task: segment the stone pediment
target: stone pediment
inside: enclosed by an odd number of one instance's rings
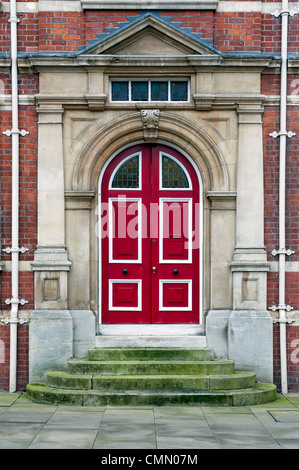
[[[172,17],[161,18],[158,14],[152,12],[136,17],[127,17],[126,21],[119,23],[115,28],[108,28],[106,33],[97,34],[98,39],[90,40],[90,45],[80,50],[80,54],[96,55],[109,54],[132,56],[145,55],[159,55],[171,56],[200,54],[209,55],[217,55],[217,50],[211,44],[211,40],[202,38],[202,33],[193,33],[192,28],[182,27],[180,23],[171,21]]]

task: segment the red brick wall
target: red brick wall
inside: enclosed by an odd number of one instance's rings
[[[64,51],[68,52],[77,51],[78,47],[88,44],[88,39],[97,39],[97,34],[107,32],[107,28],[116,27],[128,21],[128,17],[138,17],[139,11],[95,10],[87,10],[83,12],[60,12],[18,13],[20,21],[18,25],[19,37],[19,48],[20,52],[34,53],[40,51]],[[192,27],[192,32],[201,33],[204,39],[211,39],[214,46],[218,47],[220,51],[257,51],[271,53],[280,53],[280,29],[281,19],[268,14],[262,14],[258,12],[239,12],[185,11],[171,11],[162,11],[161,18],[171,16],[174,24],[178,23],[183,27]],[[10,27],[8,22],[9,14],[0,12],[0,41],[3,52],[10,52]],[[299,22],[297,14],[290,21],[290,52],[297,52],[297,47],[299,36]]]
[[[0,41],[2,52],[9,52],[10,48],[10,24],[8,23],[9,17],[9,13],[5,13],[0,11]]]
[[[19,245],[27,247],[30,251],[24,254],[20,254],[20,261],[32,261],[37,241],[37,113],[34,105],[19,106],[20,129],[24,129],[30,133],[24,137],[20,136],[19,165],[20,194],[19,217]],[[1,189],[0,193],[1,213],[1,249],[11,246],[11,139],[0,132],[0,181]],[[28,380],[28,326],[18,326],[18,360],[17,381],[18,389],[23,390]],[[0,323],[0,389],[9,389],[9,337],[10,327]],[[20,311],[34,309],[34,273],[30,271],[19,271],[19,296],[29,303],[19,307]],[[1,280],[0,287],[1,310],[5,316],[10,316],[10,307],[5,304],[5,299],[11,298],[11,272],[5,270],[0,273]],[[24,74],[19,76],[19,89],[20,95],[35,95],[38,91],[38,74]],[[4,110],[0,115],[1,131],[11,129],[11,110]],[[10,77],[2,75],[1,79],[1,93],[11,94],[11,84]],[[11,254],[2,253],[0,258],[4,261],[11,261]],[[4,362],[1,354],[3,342],[5,346],[5,353]]]
[[[287,326],[287,362],[288,384],[288,389],[289,393],[294,393],[298,392],[299,388],[299,327]],[[277,386],[279,393],[281,390],[281,383],[280,356],[279,328],[280,326],[276,325],[274,327],[274,381]]]
[[[243,12],[241,13],[232,12],[234,13],[215,13],[215,28],[214,32],[215,44],[220,51],[237,51],[241,50],[252,51],[261,51],[261,14],[256,12],[248,13]]]
[[[281,49],[281,19],[268,14],[261,14],[261,51],[267,53],[274,53],[279,54]]]
[[[18,326],[17,345],[17,390],[21,391],[26,389],[26,386],[29,380],[28,373],[29,368],[28,353],[28,325]],[[10,344],[10,326],[2,326],[0,323],[0,391],[7,391],[9,388],[9,377],[10,373],[9,368]]]
[[[269,261],[278,261],[278,258],[271,255],[271,250],[279,248],[279,138],[275,139],[268,134],[280,130],[280,108],[279,103],[275,106],[266,106],[263,119],[264,143],[265,219],[265,242]],[[289,105],[287,116],[287,129],[298,134],[291,139],[287,139],[286,184],[286,248],[296,251],[287,261],[299,261],[299,255],[299,172],[299,165],[298,158],[299,152],[298,113],[298,106]],[[289,392],[299,392],[299,355],[294,353],[299,343],[299,327],[287,324],[288,375]],[[286,304],[292,306],[295,311],[299,309],[299,272],[286,272],[285,280],[286,294]],[[280,96],[280,75],[272,75],[264,75],[261,84],[261,94]],[[279,285],[278,272],[269,272],[268,277],[268,294],[267,298],[268,306],[280,304],[278,291]],[[274,327],[274,380],[280,391],[280,363],[279,340],[279,325]],[[288,95],[298,95],[299,76],[290,74],[288,78]],[[276,51],[268,49],[267,53]]]
[[[79,12],[40,12],[38,19],[39,43],[39,51],[63,51],[67,52],[72,51],[77,51],[79,46],[84,46],[86,42],[85,23],[84,14]]]
[[[26,253],[20,255],[20,261],[29,261],[33,260],[33,255],[37,241],[37,117],[35,106],[20,106],[19,113],[21,128],[29,132],[29,135],[24,137],[20,136],[19,167],[20,192],[19,215],[19,240],[20,247],[24,246],[30,250]],[[2,248],[11,247],[11,138],[1,134],[0,139],[0,150],[1,154],[0,169],[0,176],[1,192],[0,196],[1,204],[1,244]],[[30,301],[28,305],[22,308],[33,308],[34,304],[33,295],[33,291],[32,272],[20,272],[20,295],[22,296],[24,291],[24,298]],[[7,297],[11,297],[10,272],[2,272],[1,277],[1,294],[2,304],[1,308],[5,309],[3,302]],[[23,76],[20,81],[20,94],[36,90],[37,82],[37,77]],[[11,111],[5,111],[1,113],[1,128],[5,129],[11,129]],[[2,260],[8,261],[12,260],[10,254],[3,253]],[[29,291],[29,284],[31,284],[31,288]]]
[[[201,33],[203,39],[213,39],[214,33],[214,13],[211,11],[187,11],[166,11],[161,14],[161,18],[169,16],[173,17],[172,21],[176,27],[176,23],[180,23],[180,27],[185,27],[192,28],[192,33]]]

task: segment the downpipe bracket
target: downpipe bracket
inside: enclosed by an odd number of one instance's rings
[[[296,9],[284,9],[280,11],[278,10],[274,11],[271,15],[276,17],[277,19],[280,15],[281,16],[286,14],[292,17],[297,14],[299,13],[299,11]]]
[[[296,136],[296,133],[294,133],[291,131],[280,131],[278,132],[274,131],[274,132],[269,134],[269,136],[270,136],[276,139],[277,138],[284,135],[288,137],[288,138],[292,138],[292,137]]]
[[[25,304],[29,303],[29,301],[22,298],[21,299],[11,298],[12,299],[7,298],[5,301],[6,306],[7,305],[14,304],[26,305]]]
[[[288,318],[275,318],[277,317],[273,318],[273,324],[277,324],[277,323],[281,324],[282,323],[286,324],[290,324],[296,321],[294,320],[296,319]]]
[[[10,129],[12,130],[7,130],[1,133],[7,136],[8,137],[9,137],[14,134],[18,134],[24,137],[25,136],[29,134],[29,132],[23,129],[24,130],[14,129]]]
[[[18,248],[20,247],[8,247],[3,249],[2,250],[2,251],[8,253],[6,254],[13,253],[17,253],[19,252],[24,254],[25,252],[29,251],[29,248],[24,247]]]
[[[16,24],[20,22],[20,21],[16,16],[12,16],[8,21],[8,23],[14,23]]]
[[[269,306],[269,310],[271,310],[275,312],[279,310],[284,310],[288,312],[289,312],[294,309],[293,308],[292,306],[283,304],[276,305],[274,305],[270,307]]]
[[[283,248],[284,249],[275,250],[274,248],[271,252],[272,256],[283,255],[291,256],[291,255],[295,254],[295,251],[288,249],[287,250]]]
[[[28,320],[23,318],[14,318],[4,317],[6,318],[0,319],[0,322],[8,325],[9,324],[18,324],[22,325],[28,323]]]

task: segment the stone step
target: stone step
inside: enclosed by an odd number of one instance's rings
[[[158,360],[167,361],[187,361],[185,360],[209,361],[213,361],[213,350],[209,348],[194,348],[190,349],[176,348],[105,348],[102,349],[97,348],[88,350],[88,361],[132,361],[154,361]]]
[[[71,374],[87,374],[110,375],[197,375],[225,375],[234,373],[234,362],[229,360],[205,361],[163,361],[159,360],[153,361],[95,361],[73,359],[68,362],[68,372]]]
[[[168,334],[166,334],[166,330],[161,334],[157,336],[153,331],[144,330],[144,334],[138,334],[138,329],[134,335],[131,330],[123,334],[106,334],[105,332],[101,335],[96,336],[95,341],[95,347],[98,348],[171,348],[206,348],[206,337],[198,334],[189,334],[191,335],[184,334],[184,325],[180,325],[181,334],[171,334],[172,330],[171,329],[172,325],[168,325]]]
[[[114,376],[102,376],[86,374],[84,375],[69,374],[65,372],[58,372],[52,371],[47,374],[47,384],[52,387],[59,388],[65,388],[77,390],[167,390],[171,391],[180,390],[232,390],[250,388],[255,386],[255,374],[252,372],[236,372],[233,374],[222,376],[204,376],[162,375]]]
[[[209,348],[196,347],[192,348],[174,347],[170,348],[160,347],[153,347],[153,342],[150,348],[134,348],[130,347],[91,349],[88,353],[88,359],[69,359],[68,364],[68,371],[52,371],[47,374],[47,384],[27,384],[27,396],[33,400],[41,403],[70,404],[83,406],[92,405],[115,405],[119,406],[124,405],[210,405],[233,406],[260,404],[275,400],[276,396],[276,387],[272,384],[255,384],[256,377],[253,372],[243,372],[235,371],[234,362],[230,360],[213,360],[213,351]]]
[[[154,406],[180,405],[197,406],[195,405],[224,406],[251,406],[266,403],[275,400],[276,396],[276,387],[272,384],[256,384],[253,388],[246,389],[223,391],[142,391],[138,390],[114,391],[82,390],[74,390],[53,388],[43,384],[36,384],[32,383],[27,385],[27,396],[34,401],[41,403],[47,403],[64,404],[84,406],[122,406],[127,405],[132,406],[149,405]]]

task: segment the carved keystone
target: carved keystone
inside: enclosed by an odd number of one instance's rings
[[[141,118],[143,127],[144,139],[146,141],[156,141],[158,137],[159,124],[160,114],[160,110],[154,109],[150,109],[146,110],[141,110]]]

